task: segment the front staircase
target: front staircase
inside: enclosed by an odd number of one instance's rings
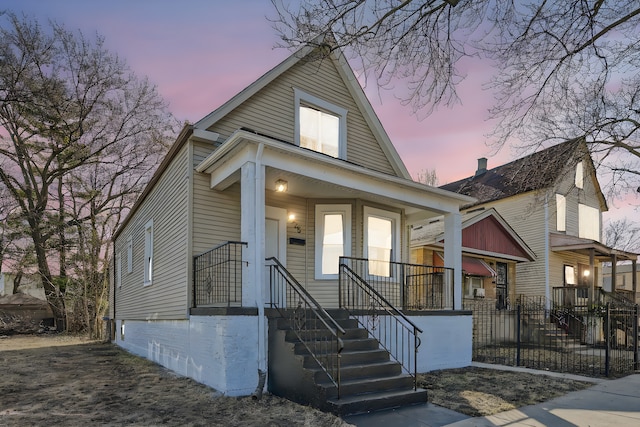
[[[423,389],[414,389],[414,377],[403,371],[401,364],[392,359],[388,353],[375,338],[371,338],[366,329],[359,327],[356,319],[350,318],[345,310],[329,310],[330,314],[346,332],[342,337],[342,350],[339,356],[340,364],[338,381],[332,381],[327,374],[318,364],[307,348],[308,345],[314,352],[320,351],[336,353],[336,345],[325,345],[331,338],[326,330],[321,328],[314,329],[313,322],[317,321],[311,313],[302,317],[311,326],[306,333],[316,341],[308,341],[305,346],[291,327],[291,320],[281,317],[271,318],[269,324],[269,392],[302,404],[308,404],[321,410],[340,415],[354,414],[386,409],[413,404],[426,403],[427,391]],[[339,391],[336,383],[341,385]]]

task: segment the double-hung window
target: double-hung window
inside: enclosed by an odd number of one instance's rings
[[[341,204],[339,205],[316,205],[316,216],[315,275],[316,279],[338,279],[339,261],[339,257],[351,255],[351,206],[347,204]]]
[[[322,153],[333,157],[346,159],[346,120],[347,110],[299,90],[295,88],[295,143],[301,147]]]
[[[153,221],[151,220],[145,225],[144,232],[144,286],[151,285],[153,280]]]
[[[369,207],[364,207],[364,219],[365,231],[364,235],[365,243],[365,256],[369,261],[369,274],[379,276],[389,277],[392,275],[391,270],[391,262],[396,260],[400,245],[400,214]]]

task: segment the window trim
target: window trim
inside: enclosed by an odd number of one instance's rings
[[[144,279],[143,286],[149,286],[153,284],[154,251],[153,247],[154,233],[153,224],[153,220],[149,220],[145,225],[144,230],[144,259],[143,263]]]
[[[567,211],[566,202],[566,197],[560,194],[556,194],[556,231],[561,232],[566,232],[566,215]]]
[[[400,249],[401,245],[400,241],[401,227],[401,215],[396,212],[381,209],[368,206],[364,206],[363,211],[363,257],[369,260],[368,227],[368,218],[373,217],[386,220],[390,220],[392,224],[392,244],[390,258],[389,262],[398,262],[400,259]],[[379,277],[391,277],[393,271],[390,271],[390,276],[378,276],[368,272],[369,275]]]
[[[315,273],[314,275],[316,280],[334,280],[338,279],[339,274],[323,274],[322,270],[323,252],[324,222],[324,216],[327,214],[341,214],[343,217],[343,256],[351,256],[352,238],[352,216],[351,212],[352,206],[349,204],[317,204],[315,208]]]
[[[294,87],[294,100],[295,98],[294,109],[295,113],[294,138],[295,145],[300,146],[300,106],[304,104],[324,112],[335,115],[339,118],[338,154],[339,159],[346,160],[347,156],[346,143],[346,139],[347,129],[346,122],[348,110],[333,104]]]
[[[127,238],[127,271],[129,274],[133,272],[133,237],[134,236],[130,235]]]

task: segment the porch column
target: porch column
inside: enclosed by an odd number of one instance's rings
[[[462,237],[461,216],[459,212],[453,212],[444,215],[444,261],[445,267],[453,269],[453,309],[458,310],[462,309],[462,254],[461,250],[462,244]],[[448,285],[447,289],[451,289]]]
[[[610,292],[615,293],[617,283],[617,258],[616,254],[612,254],[611,257],[611,287]]]
[[[259,280],[261,272],[256,268],[259,264],[259,249],[260,243],[256,227],[258,213],[255,205],[256,199],[256,165],[252,162],[247,162],[241,168],[241,241],[246,242],[248,247],[243,251],[243,272],[242,295],[242,307],[257,307],[257,302],[256,293],[258,292],[259,284],[263,281]]]
[[[638,300],[637,297],[637,270],[636,272],[637,266],[637,262],[634,258],[634,260],[632,260],[632,280],[633,300],[634,304],[636,304]]]
[[[590,260],[589,281],[589,289],[588,291],[589,303],[590,308],[594,302],[595,296],[595,252],[594,248],[590,248],[589,253]],[[578,282],[580,284],[580,278]]]

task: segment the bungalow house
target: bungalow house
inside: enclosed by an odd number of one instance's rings
[[[602,215],[608,208],[596,176],[595,168],[584,139],[573,139],[539,151],[504,165],[489,169],[485,158],[479,159],[477,171],[470,177],[444,185],[439,188],[477,198],[476,201],[464,207],[463,212],[493,208],[508,222],[537,257],[534,261],[516,264],[517,283],[514,290],[517,295],[542,296],[559,303],[582,304],[598,296],[595,288],[601,284],[601,262],[616,262],[636,259],[637,255],[608,247],[601,242],[602,228]]]
[[[367,410],[425,400],[424,392],[416,388],[416,372],[468,365],[471,361],[471,312],[461,311],[461,206],[471,204],[474,198],[413,182],[341,52],[329,52],[326,46],[307,46],[288,58],[197,123],[184,128],[123,224],[114,235],[114,269],[110,308],[115,344],[232,396],[261,394],[265,384],[270,392],[339,413]],[[412,224],[436,216],[444,218],[443,267],[409,264],[409,229]],[[407,283],[428,277],[443,282],[443,311],[436,316],[404,309]]]
[[[516,265],[523,262],[529,262],[535,260],[535,255],[523,240],[494,208],[481,208],[470,210],[462,216],[462,249],[463,297],[465,308],[472,307],[472,300],[495,301],[496,308],[506,308],[510,301],[514,301],[516,296]],[[440,217],[412,226],[411,234],[412,262],[421,264],[442,265],[443,259],[442,251],[444,244],[444,221]]]

